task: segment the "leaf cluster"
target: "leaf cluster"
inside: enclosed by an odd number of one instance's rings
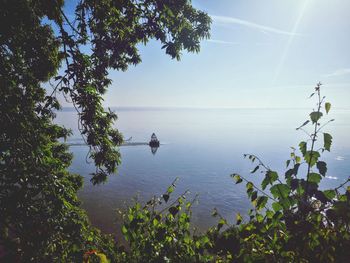
[[[151,38],[160,41],[165,52],[173,58],[180,59],[181,51],[199,52],[201,39],[209,37],[209,28],[211,21],[208,15],[192,7],[189,0],[173,1],[143,0],[132,0],[120,1],[106,0],[100,1],[82,0],[77,3],[75,11],[75,23],[69,20],[60,7],[56,8],[60,10],[61,17],[54,21],[59,29],[59,34],[57,38],[61,45],[60,56],[62,57],[64,73],[55,77],[54,93],[61,92],[71,101],[79,114],[79,128],[81,133],[90,147],[90,157],[94,160],[96,167],[96,172],[92,174],[92,183],[97,184],[105,181],[109,175],[115,172],[120,161],[120,154],[117,147],[122,143],[123,137],[112,125],[117,118],[115,113],[105,110],[102,105],[102,96],[111,84],[111,80],[108,76],[110,70],[118,70],[125,71],[131,65],[136,65],[142,61],[138,49],[140,43],[146,44]],[[88,47],[92,52],[84,52]]]
[[[173,200],[171,196],[175,186],[175,180],[172,184],[162,196],[153,198],[143,206],[138,202],[126,212],[122,213],[124,222],[122,229],[123,236],[128,243],[129,249],[124,252],[124,262],[209,262],[214,258],[205,252],[212,246],[210,239],[205,235],[198,235],[194,234],[190,227],[191,211],[192,204],[195,200],[187,200],[187,191]]]
[[[85,251],[97,249],[110,258],[115,258],[114,243],[110,238],[101,234],[91,226],[84,211],[80,207],[77,192],[82,186],[82,177],[67,171],[73,157],[64,141],[70,135],[70,131],[54,123],[55,112],[61,108],[57,96],[61,93],[79,112],[79,129],[90,148],[90,157],[95,160],[96,170],[91,179],[94,184],[105,181],[108,175],[114,173],[120,161],[120,154],[117,147],[123,140],[122,135],[112,126],[117,118],[116,114],[102,107],[103,96],[111,82],[107,75],[111,69],[126,70],[129,65],[137,65],[141,60],[136,46],[153,38],[161,41],[167,54],[179,60],[181,50],[192,52],[199,50],[199,40],[208,36],[210,20],[206,14],[193,8],[189,1],[141,1],[135,0],[119,1],[105,0],[101,1],[81,0],[76,3],[74,19],[70,20],[63,9],[65,1],[61,0],[50,1],[42,0],[15,0],[1,2],[0,17],[0,231],[0,250],[6,254],[0,259],[9,262],[80,262]],[[43,85],[47,80],[53,89],[51,93]]]
[[[246,234],[241,240],[237,259],[245,261],[265,261],[282,262],[286,261],[311,262],[345,262],[349,255],[349,251],[345,248],[350,246],[350,234],[349,230],[350,216],[350,189],[348,185],[350,178],[335,189],[320,189],[320,183],[327,173],[327,163],[321,160],[321,154],[325,151],[330,151],[332,143],[332,136],[328,133],[323,132],[324,126],[333,120],[328,121],[322,124],[321,120],[324,115],[323,110],[328,114],[332,105],[320,94],[321,83],[319,83],[310,97],[316,95],[317,99],[316,109],[310,113],[310,120],[305,121],[297,130],[303,130],[307,135],[309,140],[300,142],[299,147],[301,156],[297,155],[297,150],[292,147],[291,157],[286,163],[287,169],[283,177],[264,164],[257,156],[250,154],[244,155],[257,165],[250,173],[260,172],[263,176],[260,188],[240,175],[234,174],[232,178],[238,183],[246,182],[247,193],[254,207],[249,213],[249,221],[241,225],[241,219],[237,221],[238,232]],[[306,129],[307,125],[311,125],[311,134]],[[322,136],[323,140],[317,140]]]

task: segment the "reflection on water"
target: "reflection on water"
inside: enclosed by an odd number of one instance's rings
[[[99,186],[91,186],[89,175],[95,168],[84,159],[89,149],[85,146],[69,147],[75,156],[70,170],[85,176],[85,185],[79,194],[93,224],[108,232],[116,232],[118,225],[115,209],[132,204],[132,198],[138,195],[139,200],[146,201],[157,195],[161,195],[176,177],[180,178],[174,194],[180,194],[189,188],[192,196],[199,193],[199,203],[193,207],[193,223],[200,228],[205,228],[214,224],[217,220],[211,217],[212,208],[217,208],[222,215],[232,222],[236,212],[245,213],[250,205],[246,197],[245,185],[235,185],[229,175],[235,172],[244,175],[250,180],[257,183],[261,180],[258,174],[248,174],[252,168],[249,162],[242,158],[243,153],[255,153],[269,166],[282,174],[285,170],[285,161],[289,158],[290,146],[296,146],[305,138],[303,134],[295,130],[307,117],[310,110],[261,110],[257,109],[215,110],[149,110],[129,109],[117,111],[119,119],[116,125],[126,138],[132,137],[133,142],[148,142],[150,134],[155,132],[163,143],[160,151],[157,147],[152,147],[150,152],[148,143],[135,143],[128,147],[121,147],[122,163],[118,169],[118,174],[110,177],[107,183]],[[350,163],[346,160],[350,159],[350,111],[338,110],[329,115],[337,120],[324,128],[334,137],[332,153],[325,152],[323,158],[328,164],[328,173],[322,183],[322,187],[335,187],[350,175]],[[73,129],[74,135],[69,141],[74,142],[80,138],[77,132],[77,124],[74,112],[65,111],[58,114],[57,122]]]
[[[150,146],[152,154],[155,155],[159,147],[160,146]]]

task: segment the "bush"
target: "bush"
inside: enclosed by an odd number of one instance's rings
[[[246,183],[246,192],[254,207],[248,212],[249,220],[245,222],[240,214],[236,215],[237,220],[235,225],[229,225],[225,219],[215,210],[212,216],[218,216],[219,220],[217,226],[210,229],[205,233],[199,235],[190,230],[190,221],[192,201],[186,201],[186,192],[169,204],[171,194],[175,186],[175,181],[160,198],[155,197],[143,206],[138,202],[123,215],[124,223],[122,231],[129,248],[123,252],[123,259],[127,262],[280,262],[346,262],[350,255],[350,235],[349,231],[350,211],[350,186],[346,187],[349,182],[350,178],[335,189],[322,190],[319,186],[321,181],[327,173],[327,163],[321,160],[321,154],[325,151],[331,151],[332,137],[329,133],[323,132],[323,128],[334,119],[321,124],[320,120],[329,113],[331,106],[330,102],[325,102],[325,97],[321,97],[321,84],[318,84],[310,97],[316,96],[317,100],[317,109],[310,113],[310,119],[305,121],[297,130],[303,130],[307,135],[309,140],[300,142],[299,147],[300,152],[293,148],[290,159],[286,163],[286,171],[283,177],[262,162],[260,158],[252,154],[245,154],[244,157],[249,159],[255,165],[251,173],[255,175],[259,170],[264,176],[259,188],[244,177],[237,174],[231,175],[237,183]],[[308,125],[313,128],[310,134],[306,129]],[[300,173],[302,165],[307,173]]]

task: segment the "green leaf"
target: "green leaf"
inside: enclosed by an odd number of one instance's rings
[[[317,183],[317,184],[321,181],[321,177],[322,178],[320,174],[314,173],[310,173],[309,176],[308,181],[310,182]]]
[[[288,167],[291,161],[292,160],[287,160],[286,163],[286,169]]]
[[[331,135],[327,133],[323,133],[324,137],[324,149],[328,151],[330,151],[330,149],[332,142],[332,137]]]
[[[317,165],[317,168],[319,171],[321,175],[325,176],[327,171],[327,165],[326,163],[322,161],[318,161],[316,167]]]
[[[242,220],[244,219],[242,217],[239,212],[238,214],[237,212],[236,217],[236,223],[237,225],[241,224]]]
[[[122,228],[122,233],[125,235],[128,231],[125,225],[123,225]]]
[[[100,263],[109,263],[109,259],[108,261],[107,258],[105,254],[101,253],[96,253],[96,256],[99,257],[100,261]]]
[[[302,125],[295,129],[298,130],[306,125],[311,121],[308,120],[306,121],[302,124]]]
[[[159,225],[159,221],[155,218],[154,217],[152,224],[153,222],[153,226],[155,226]]]
[[[299,143],[299,148],[303,156],[305,157],[305,156],[307,149],[307,143],[304,141],[303,141]]]
[[[259,168],[261,166],[257,165],[251,172],[251,173],[255,173]]]
[[[219,220],[217,227],[219,231],[221,229],[223,225],[227,224],[226,220],[222,218]]]
[[[280,198],[284,198],[288,197],[290,192],[290,188],[285,184],[276,184],[271,187],[270,190],[272,194],[275,198],[279,197]]]
[[[232,176],[234,177],[233,178],[236,182],[236,184],[238,184],[242,182],[243,181],[241,177],[239,176],[241,175],[236,174]]]
[[[272,207],[274,210],[276,212],[283,209],[283,208],[278,202],[274,202],[272,205]]]
[[[281,206],[285,209],[289,209],[289,208],[292,204],[290,199],[288,198],[283,198],[285,199],[281,199],[280,202]]]
[[[326,113],[328,114],[328,112],[329,112],[331,107],[331,103],[327,102],[325,104]]]
[[[278,179],[278,175],[277,172],[269,170],[269,171],[266,172],[265,177],[261,184],[262,188],[262,190],[265,190],[268,184],[271,184]]]
[[[285,176],[286,179],[290,180],[293,175],[297,175],[299,167],[300,167],[300,163],[296,163],[293,168],[290,169],[286,171]]]
[[[247,191],[250,190],[252,190],[254,186],[252,182],[247,182],[246,187]]]
[[[259,210],[265,207],[268,200],[269,199],[265,196],[259,196],[257,199],[256,206],[258,210]]]
[[[167,192],[169,194],[171,194],[174,190],[174,186],[172,185],[168,187]]]
[[[334,190],[327,190],[323,191],[324,195],[330,200],[331,200],[336,197],[336,191]]]
[[[261,184],[262,190],[265,190],[267,186],[269,183],[269,179],[266,177],[265,177],[262,182]]]
[[[278,175],[277,172],[269,170],[268,172],[267,170],[267,174],[270,180],[270,183],[272,183],[278,179]]]
[[[322,112],[317,112],[319,111],[310,113],[310,118],[313,124],[314,123],[318,122],[318,120],[323,116]]]
[[[307,151],[304,157],[305,161],[311,166],[309,167],[312,167],[317,163],[318,159],[320,156],[319,152],[315,151]]]
[[[246,191],[248,195],[249,199],[250,197],[251,199],[254,192],[253,189],[254,191],[254,186],[252,182],[248,182],[246,185]],[[252,199],[251,201],[253,201]]]

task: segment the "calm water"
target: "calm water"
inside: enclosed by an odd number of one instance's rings
[[[161,195],[175,178],[179,177],[175,194],[180,194],[189,188],[192,196],[199,193],[199,202],[193,209],[193,224],[202,229],[215,224],[217,219],[210,217],[214,207],[229,220],[233,221],[236,212],[245,213],[250,205],[246,197],[244,185],[235,185],[230,176],[233,172],[239,173],[254,182],[259,182],[262,176],[258,174],[250,175],[248,171],[254,167],[242,157],[243,153],[255,153],[273,169],[282,172],[290,152],[290,146],[297,146],[300,140],[305,139],[304,133],[295,130],[307,117],[309,110],[233,109],[228,110],[148,109],[116,109],[119,119],[116,125],[126,138],[133,137],[132,142],[147,142],[154,131],[162,144],[154,156],[148,146],[121,146],[122,162],[117,175],[110,177],[108,183],[98,186],[91,186],[89,174],[94,171],[93,165],[86,162],[88,148],[84,146],[71,146],[70,150],[74,153],[74,160],[70,170],[84,176],[85,180],[84,188],[79,194],[92,222],[106,232],[119,233],[116,209],[132,204],[132,198],[136,196],[142,201],[147,201],[154,195]],[[323,159],[328,162],[328,177],[323,180],[322,187],[334,187],[346,179],[350,174],[350,110],[334,110],[329,117],[337,119],[324,129],[334,136],[332,152],[323,154]],[[76,142],[81,140],[77,132],[77,119],[74,111],[65,110],[57,115],[57,122],[73,129],[74,134],[69,140]]]

